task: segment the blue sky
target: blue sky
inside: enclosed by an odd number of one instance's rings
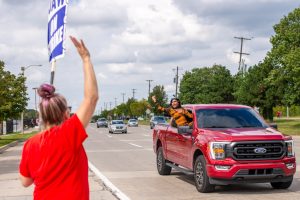
[[[271,47],[269,40],[274,33],[272,28],[282,17],[300,6],[299,1],[295,0],[170,0],[153,1],[149,0],[103,0],[99,1],[77,0],[69,0],[69,4],[67,16],[67,35],[73,35],[83,39],[90,50],[98,81],[100,93],[100,100],[96,111],[102,110],[105,104],[114,106],[117,97],[117,104],[122,103],[122,93],[126,93],[125,100],[133,95],[132,89],[136,89],[135,97],[139,99],[146,98],[148,93],[148,79],[152,80],[151,88],[156,85],[164,85],[167,93],[171,97],[175,92],[175,86],[173,80],[175,73],[173,69],[177,66],[181,69],[179,75],[196,67],[212,66],[214,64],[220,64],[226,66],[233,74],[237,71],[239,57],[232,51],[239,51],[240,41],[234,38],[235,36],[253,38],[249,41],[245,41],[243,51],[251,55],[243,57],[248,67],[262,60]],[[16,74],[20,73],[20,67],[35,64],[42,64],[42,67],[30,67],[24,72],[27,78],[28,94],[30,99],[28,107],[34,109],[34,92],[32,88],[50,80],[50,66],[48,62],[47,41],[47,26],[49,1],[27,0],[0,0],[0,59],[6,63],[6,69]],[[66,43],[66,53],[64,58],[57,60],[57,65],[54,83],[58,92],[65,96],[75,112],[83,97],[83,82],[81,62],[68,37]]]

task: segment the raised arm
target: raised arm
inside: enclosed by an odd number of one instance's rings
[[[98,91],[97,82],[95,74],[92,63],[91,64],[90,54],[83,41],[82,40],[78,41],[75,37],[70,36],[70,38],[77,50],[81,58],[83,63],[84,83],[84,98],[79,108],[76,112],[77,115],[84,127],[87,127],[94,112],[98,99]]]
[[[163,107],[158,103],[157,102],[156,96],[152,96],[152,100],[157,108],[159,110],[163,112],[167,112],[168,114],[168,109],[167,109]]]

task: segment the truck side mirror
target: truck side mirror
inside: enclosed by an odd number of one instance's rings
[[[275,128],[273,129],[278,130],[278,125],[275,123],[270,123],[270,125],[269,123],[270,127]]]
[[[193,130],[190,126],[178,126],[178,133],[181,134],[188,134],[186,133],[191,134],[192,134]]]

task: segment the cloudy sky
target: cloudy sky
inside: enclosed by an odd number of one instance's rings
[[[125,101],[134,94],[132,89],[135,89],[135,98],[139,99],[146,98],[148,94],[148,80],[152,80],[151,87],[163,84],[170,98],[175,92],[175,85],[173,81],[175,74],[174,69],[179,66],[179,75],[196,67],[211,66],[216,63],[226,66],[233,74],[237,73],[239,56],[232,52],[240,50],[240,40],[233,38],[238,37],[253,38],[249,41],[245,41],[243,51],[251,55],[243,57],[248,67],[262,60],[271,47],[268,39],[274,34],[272,26],[279,22],[281,18],[300,6],[299,0],[155,0],[69,0],[67,19],[67,35],[72,35],[83,39],[90,51],[97,76],[100,94],[100,100],[97,107],[97,113],[106,106],[108,109],[115,106],[115,101],[119,104],[123,102],[122,93],[125,93]],[[32,66],[25,70],[27,81],[29,101],[28,108],[34,108],[34,88],[45,82],[50,82],[50,65],[48,61],[47,40],[47,34],[48,12],[50,0],[0,0],[0,59],[6,63],[5,69],[15,74],[20,73],[21,66],[25,66],[41,64],[42,67]],[[77,109],[83,97],[83,78],[81,61],[69,39],[67,37],[65,58],[58,59],[54,82],[58,92],[66,97],[73,111]]]

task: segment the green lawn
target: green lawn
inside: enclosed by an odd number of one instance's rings
[[[284,118],[279,119],[277,117],[274,121],[278,126],[278,130],[281,132],[285,134],[292,135],[300,135],[300,118],[292,118],[288,119]]]
[[[26,134],[22,134],[18,133],[5,135],[0,135],[0,147],[8,144],[14,141],[22,139],[24,140],[27,139],[37,133],[36,131],[31,133]]]

